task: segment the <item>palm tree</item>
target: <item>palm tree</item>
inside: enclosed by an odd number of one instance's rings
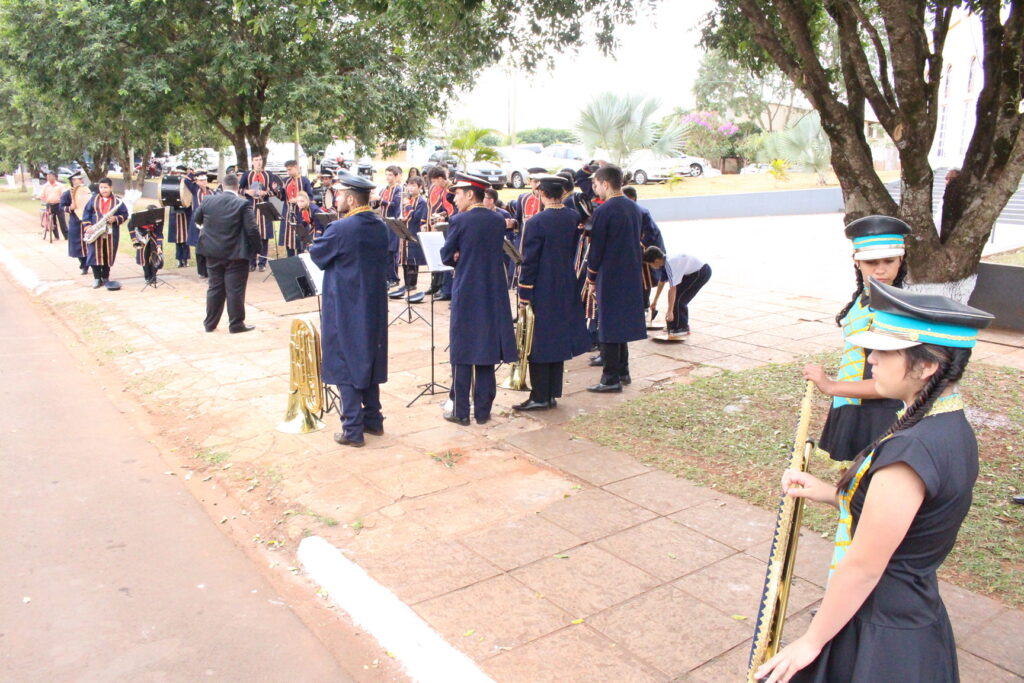
[[[457,127],[450,142],[450,152],[458,161],[459,166],[464,169],[468,163],[475,161],[499,161],[500,157],[497,151],[485,143],[487,137],[497,133],[493,129],[483,128],[477,128],[467,124]]]
[[[623,165],[635,151],[647,150],[658,156],[664,157],[681,149],[688,126],[677,118],[663,122],[656,120],[654,115],[660,105],[657,101],[637,95],[623,95],[607,92],[596,97],[581,111],[577,129],[585,147],[592,151],[600,149],[608,152],[613,163]]]
[[[818,176],[819,184],[827,184],[827,174],[831,167],[831,150],[829,141],[821,126],[818,112],[812,112],[802,118],[793,126],[785,130],[766,134],[763,140],[763,145],[759,160],[769,163],[777,159],[785,160],[793,169],[816,172]]]

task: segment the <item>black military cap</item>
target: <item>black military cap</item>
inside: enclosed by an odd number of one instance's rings
[[[572,183],[564,177],[559,175],[544,173],[539,173],[530,175],[530,179],[538,181],[542,188],[556,187],[558,191],[563,192],[572,187]]]
[[[531,177],[535,174],[548,174],[548,169],[541,167],[528,167],[528,172],[531,176]]]
[[[905,254],[905,237],[911,234],[911,229],[905,222],[897,218],[881,215],[869,215],[853,221],[845,227],[845,236],[853,242],[855,260],[869,260],[901,256]]]
[[[875,312],[869,330],[848,336],[848,343],[868,349],[891,350],[904,349],[924,343],[960,348],[973,348],[976,343],[978,330],[987,327],[994,318],[991,314],[940,295],[913,292],[886,285],[872,278],[870,282],[871,309]]]

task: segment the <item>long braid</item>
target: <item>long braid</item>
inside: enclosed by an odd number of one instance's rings
[[[911,428],[926,416],[935,402],[950,385],[956,383],[962,376],[971,355],[971,349],[954,348],[928,344],[923,344],[909,348],[905,353],[908,370],[925,361],[935,361],[940,365],[898,419],[883,433],[861,451],[842,475],[836,486],[838,492],[847,488],[866,457],[877,448],[879,444],[894,433]]]
[[[842,327],[842,321],[855,304],[864,291],[864,285],[863,276],[859,267],[855,262],[854,267],[856,277],[857,287],[850,300],[845,306],[835,317],[835,321],[838,327]]]

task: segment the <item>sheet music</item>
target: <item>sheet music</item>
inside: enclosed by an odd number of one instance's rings
[[[299,257],[309,277],[310,282],[314,288],[316,296],[322,296],[323,287],[324,273],[313,261],[309,253],[301,253]]]
[[[439,232],[420,232],[418,235],[419,241],[427,261],[428,269],[432,272],[442,272],[454,270],[453,268],[442,263],[441,253],[440,253],[445,241],[445,237]]]

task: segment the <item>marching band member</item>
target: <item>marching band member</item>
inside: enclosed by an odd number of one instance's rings
[[[271,221],[267,220],[255,206],[259,203],[265,201],[271,196],[280,197],[282,181],[274,174],[264,170],[264,160],[260,152],[252,152],[251,161],[252,170],[245,172],[241,175],[239,186],[243,196],[250,198],[256,216],[257,228],[261,238],[261,250],[250,265],[250,271],[256,270],[257,264],[260,272],[265,270],[267,259],[269,241],[274,238],[274,227]]]
[[[193,209],[195,205],[189,201],[192,197],[180,196],[182,207],[171,207],[169,214],[170,224],[167,228],[167,242],[175,244],[175,257],[179,268],[188,268],[191,252],[189,237],[189,227],[192,222]],[[184,191],[188,191],[186,179],[195,172],[179,166],[174,172],[181,175],[182,180],[181,184]]]
[[[58,226],[58,216],[61,212],[60,202],[64,190],[63,186],[58,180],[57,174],[49,170],[46,174],[47,182],[40,188],[40,196],[46,207],[43,216],[44,240],[48,231],[55,238],[59,240],[61,236]]]
[[[71,188],[67,190],[61,195],[60,208],[65,212],[68,228],[68,256],[78,260],[81,271],[83,275],[89,272],[86,262],[86,249],[82,240],[81,219],[79,213],[84,205],[82,193],[89,194],[88,188],[84,184],[84,179],[81,171],[77,171],[69,177]]]
[[[837,380],[830,379],[819,364],[804,366],[804,377],[814,382],[823,393],[833,396],[832,405],[818,445],[836,461],[850,461],[895,419],[900,406],[898,401],[879,395],[875,390],[871,364],[866,362],[866,351],[846,341]],[[901,220],[886,216],[867,216],[849,223],[844,232],[853,243],[857,286],[852,299],[836,317],[836,323],[842,327],[844,338],[849,338],[856,332],[870,326],[873,314],[868,296],[867,281],[874,278],[886,285],[902,287],[907,271],[904,257],[906,236],[910,234],[910,227]]]
[[[979,471],[977,442],[958,389],[980,329],[992,322],[989,314],[941,296],[907,292],[872,280],[869,288],[873,319],[846,337],[850,346],[871,350],[867,361],[873,368],[874,392],[905,406],[893,423],[867,443],[835,486],[804,472],[787,470],[781,479],[784,493],[837,507],[839,518],[829,580],[821,605],[805,633],[761,666],[754,676],[769,681],[911,681],[948,682],[960,680],[954,633],[940,594],[936,572],[952,549],[962,523],[971,508],[972,492]]]
[[[153,284],[156,280],[159,268],[148,261],[146,257],[145,249],[145,245],[140,244],[136,246],[136,254],[135,259],[137,264],[142,266],[144,278],[147,284]],[[164,237],[163,230],[163,219],[158,222],[140,226],[138,227],[138,231],[149,234],[150,239],[155,241],[157,248],[162,250],[162,246]]]
[[[401,170],[398,166],[392,165],[387,167],[385,173],[387,186],[380,194],[379,214],[383,218],[397,219],[402,217],[402,192],[401,181],[402,175]],[[400,237],[389,229],[388,237],[389,241],[389,253],[392,258],[392,266],[389,272],[388,279],[389,286],[398,285],[398,274],[397,269]],[[397,294],[401,296],[404,290]],[[390,297],[394,292],[389,292]]]
[[[101,178],[98,183],[98,193],[92,196],[85,208],[82,219],[82,231],[85,236],[91,227],[102,218],[111,214],[107,221],[110,228],[108,232],[87,246],[87,265],[91,267],[94,275],[93,289],[110,284],[110,270],[116,258],[119,241],[121,224],[129,218],[128,208],[113,194],[112,181],[108,178]],[[108,289],[116,289],[108,285]]]
[[[518,411],[544,410],[555,407],[562,392],[564,362],[587,351],[590,347],[582,301],[578,294],[573,258],[577,243],[578,215],[562,203],[571,181],[558,176],[538,177],[538,191],[545,208],[531,219],[529,229],[523,235],[522,260],[518,285],[520,308],[532,306],[535,320],[532,348],[528,359],[531,389],[528,400],[512,407]]]
[[[502,205],[500,201],[498,192],[493,188],[488,188],[485,192],[484,205],[489,209],[496,212],[505,220],[506,228],[505,237],[512,245],[516,244],[515,233],[515,221],[507,210]],[[506,253],[504,256],[504,260],[506,271],[506,278],[511,289],[516,265],[510,256]]]
[[[489,421],[496,392],[495,365],[500,362],[511,362],[518,359],[502,256],[505,230],[505,220],[483,205],[484,192],[490,185],[485,179],[458,171],[452,189],[459,212],[450,218],[450,227],[441,254],[444,264],[455,267],[450,326],[450,359],[453,369],[453,413],[445,415],[445,419],[463,425],[469,425],[470,389],[472,385],[474,415],[479,425]]]
[[[318,183],[313,188],[313,193],[311,196],[311,200],[328,211],[335,209],[334,191],[332,187],[334,183],[334,178],[333,173],[325,169],[321,169],[318,178]]]
[[[290,160],[285,163],[287,176],[284,180],[283,191],[284,204],[280,228],[278,235],[278,245],[287,247],[289,257],[304,251],[295,234],[293,214],[298,210],[296,206],[298,196],[304,192],[306,196],[306,203],[307,209],[313,194],[313,187],[309,179],[301,175],[300,168],[296,160]],[[285,233],[289,231],[289,225],[291,233],[290,237],[286,237]]]
[[[603,202],[594,210],[587,263],[588,293],[595,293],[600,322],[597,330],[604,370],[598,384],[588,387],[588,391],[599,393],[621,392],[623,384],[629,384],[628,342],[646,338],[641,263],[640,233],[642,217],[638,205],[622,195],[623,172],[616,165],[605,165],[593,173],[594,191]]]
[[[432,230],[434,225],[440,222],[447,222],[458,210],[454,203],[454,197],[450,190],[447,171],[438,165],[428,170],[427,177],[430,183],[430,189],[428,199],[428,230]],[[439,301],[449,301],[452,295],[453,272],[447,272],[440,274],[435,274],[432,278],[431,288],[428,293],[432,295],[440,293],[435,299]]]
[[[403,270],[404,286],[388,295],[392,298],[407,297],[411,303],[420,303],[424,297],[424,292],[411,293],[416,290],[418,279],[418,269],[421,264],[425,264],[425,258],[421,246],[417,243],[402,239],[399,251],[399,262]],[[428,219],[428,210],[427,201],[422,197],[423,182],[421,177],[413,176],[407,183],[405,189],[405,198],[402,209],[402,216],[410,233],[417,236]]]
[[[369,206],[370,191],[374,188],[373,182],[343,171],[339,177],[344,186],[346,216],[329,224],[322,237],[316,240],[310,248],[311,259],[324,271],[322,329],[322,377],[324,382],[337,385],[342,399],[343,431],[333,436],[339,445],[358,447],[364,446],[364,433],[383,435],[383,417],[381,409],[379,384],[387,381],[388,320],[386,290],[381,286],[387,275],[387,227]]]
[[[196,214],[203,201],[212,196],[213,191],[209,186],[210,176],[203,171],[198,173],[186,175],[184,182],[187,190],[191,195],[191,208],[187,230],[187,244],[191,247],[198,247],[200,229],[196,219]],[[196,250],[197,275],[201,278],[208,278],[206,257]]]
[[[311,201],[309,195],[302,190],[294,197],[294,205],[289,213],[289,222],[282,225],[281,231],[282,243],[286,246],[288,257],[306,252],[307,244],[303,240],[300,233],[305,232],[307,242],[311,243],[314,238],[318,236],[314,218],[315,214],[320,211],[320,207]]]
[[[657,315],[656,304],[666,278],[663,268],[654,266],[645,260],[642,264],[642,274],[644,285],[645,314],[649,309],[652,323]],[[649,210],[645,207],[636,203],[641,212],[641,248],[657,247],[664,254],[666,250],[662,235]],[[628,186],[623,188],[623,194],[634,202],[638,202],[636,187]],[[651,299],[651,293],[657,283],[658,287],[653,303]]]

